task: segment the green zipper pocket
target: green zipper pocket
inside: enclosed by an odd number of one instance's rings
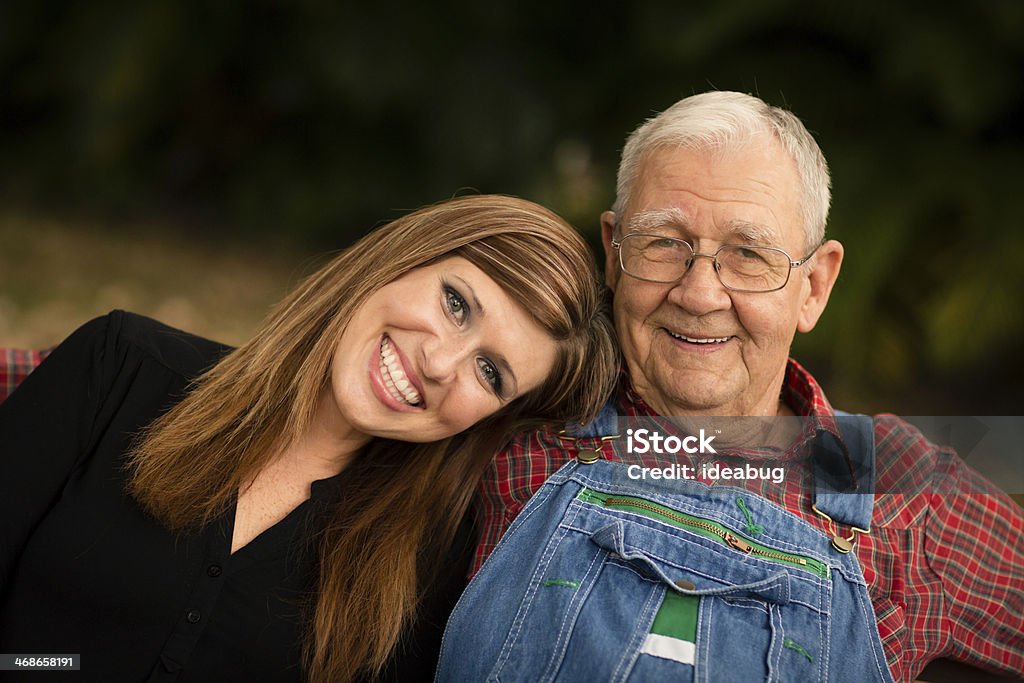
[[[577,496],[579,500],[611,509],[626,510],[663,522],[692,531],[711,539],[717,540],[734,549],[767,560],[804,570],[826,579],[830,578],[830,570],[829,566],[813,558],[780,551],[758,543],[713,521],[686,514],[643,498],[608,494],[583,488]]]

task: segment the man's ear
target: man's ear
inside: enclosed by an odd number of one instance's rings
[[[827,240],[817,251],[813,258],[813,263],[807,264],[813,267],[807,277],[809,288],[800,310],[798,321],[797,330],[803,333],[810,332],[815,326],[826,306],[831,292],[839,274],[844,253],[843,245],[835,240]]]
[[[600,218],[601,222],[601,230],[605,259],[605,283],[613,293],[615,290],[621,273],[619,267],[617,250],[612,246],[612,240],[614,236],[616,217],[615,213],[609,210],[602,213]]]

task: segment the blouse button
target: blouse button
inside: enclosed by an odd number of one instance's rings
[[[201,613],[197,610],[190,610],[186,615],[186,620],[191,624],[195,624],[199,622],[201,618]]]
[[[212,564],[207,567],[207,576],[214,578],[221,576],[222,570],[220,566],[216,564]]]

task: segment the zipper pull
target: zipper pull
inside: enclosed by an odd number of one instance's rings
[[[743,552],[748,554],[752,552],[753,548],[750,544],[726,531],[724,537],[724,541],[730,546]]]

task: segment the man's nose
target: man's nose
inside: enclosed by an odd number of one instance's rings
[[[667,295],[670,302],[682,308],[693,315],[702,315],[717,310],[725,309],[731,307],[731,298],[728,291],[721,282],[715,268],[715,260],[713,255],[705,254],[694,254],[686,271],[675,283]]]

